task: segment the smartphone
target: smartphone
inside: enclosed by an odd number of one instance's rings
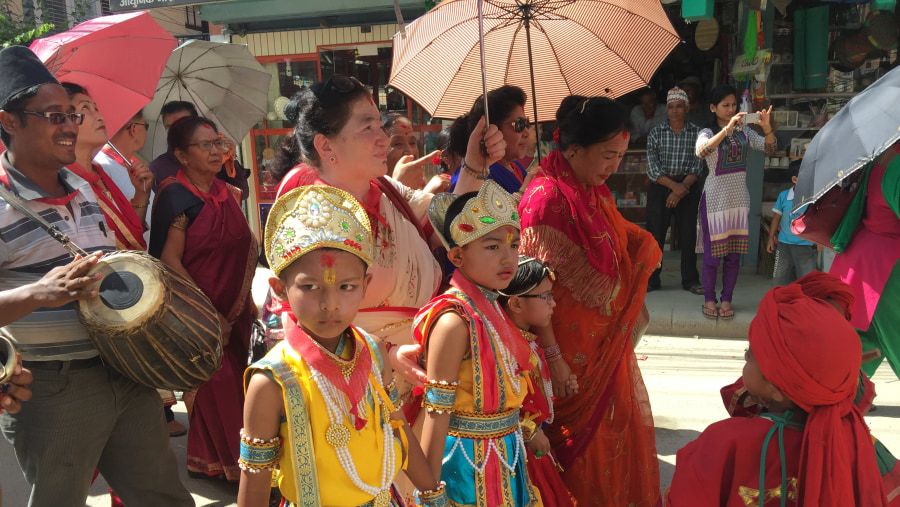
[[[742,122],[744,124],[754,124],[759,122],[760,118],[760,117],[759,113],[749,113],[744,116],[743,115]]]

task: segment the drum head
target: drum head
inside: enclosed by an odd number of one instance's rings
[[[87,288],[98,291],[100,296],[79,302],[79,310],[86,322],[99,327],[135,327],[141,325],[158,311],[162,303],[165,291],[160,274],[160,268],[156,265],[159,261],[143,252],[116,252],[102,258],[90,273],[102,272],[103,276],[100,281]]]

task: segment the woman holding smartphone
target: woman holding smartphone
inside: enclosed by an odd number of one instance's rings
[[[758,124],[763,130],[762,137],[743,120],[747,113],[737,112],[738,102],[736,89],[729,85],[720,85],[712,90],[710,98],[710,126],[700,131],[695,150],[697,156],[705,160],[710,170],[702,193],[698,217],[697,253],[703,252],[702,283],[706,300],[701,311],[706,318],[728,320],[733,318],[732,299],[740,264],[740,255],[748,252],[750,199],[746,184],[746,161],[750,149],[763,150],[768,153],[774,152],[777,144],[770,121],[771,107],[758,112]],[[720,260],[723,260],[723,285],[721,295],[721,308],[717,308],[716,285]]]

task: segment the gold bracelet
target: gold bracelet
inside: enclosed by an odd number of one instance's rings
[[[135,201],[130,201],[131,204],[133,208],[138,209],[148,208],[150,204],[149,200],[146,203],[140,204],[133,202]]]

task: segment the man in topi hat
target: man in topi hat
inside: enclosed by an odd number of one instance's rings
[[[0,331],[14,342],[26,368],[33,373],[32,398],[24,401],[18,414],[0,414],[0,430],[13,447],[31,491],[29,506],[85,505],[92,474],[97,468],[127,506],[187,506],[195,504],[179,480],[177,464],[169,443],[160,398],[155,391],[125,378],[103,364],[84,327],[78,322],[72,301],[97,296],[83,288],[99,279],[99,275],[85,276],[99,254],[72,262],[66,249],[10,203],[17,201],[65,233],[75,243],[90,252],[112,252],[116,244],[89,184],[64,167],[74,162],[77,133],[84,116],[76,114],[67,93],[33,53],[25,47],[15,46],[0,51],[0,138],[8,148],[0,157],[0,185],[9,192],[0,203],[0,311],[12,321]]]

